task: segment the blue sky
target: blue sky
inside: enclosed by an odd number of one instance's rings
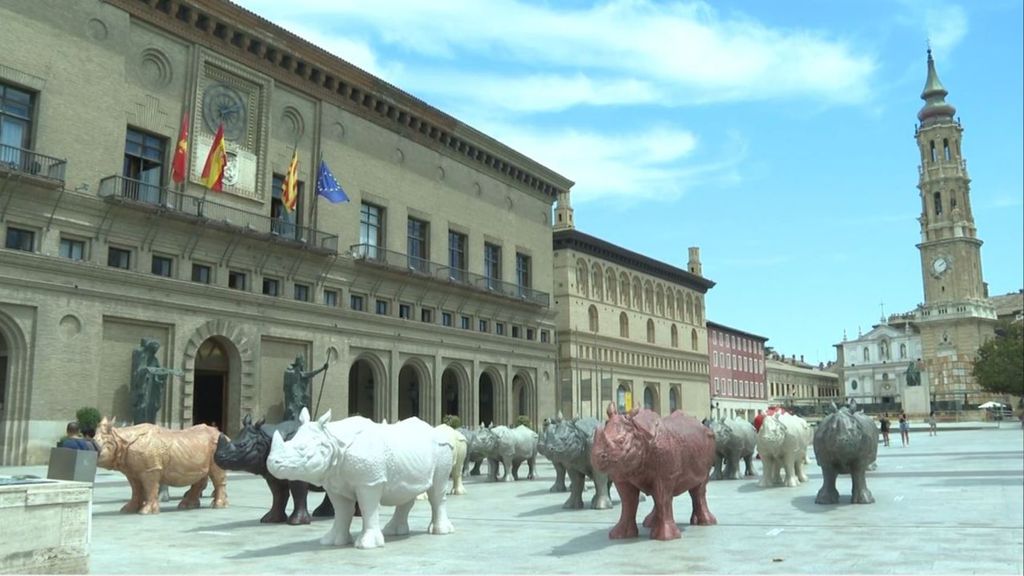
[[[911,310],[923,299],[919,252],[918,152],[913,134],[926,74],[926,47],[930,39],[939,75],[965,127],[963,149],[972,181],[972,204],[982,246],[983,273],[993,295],[1019,290],[1024,284],[1024,71],[1021,0],[971,2],[858,0],[758,2],[452,0],[243,0],[238,3],[574,180],[573,199],[577,229],[684,269],[689,246],[701,246],[705,276],[717,282],[707,297],[708,319],[769,338],[769,346],[815,363],[835,359],[832,345],[868,329],[885,313]],[[334,169],[344,186],[344,168]]]

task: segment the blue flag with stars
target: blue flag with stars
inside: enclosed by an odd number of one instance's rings
[[[320,165],[318,171],[316,186],[316,194],[324,197],[332,203],[347,202],[350,200],[327,166],[325,162],[321,159]]]

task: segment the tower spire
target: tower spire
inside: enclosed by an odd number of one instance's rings
[[[926,102],[918,114],[918,118],[923,124],[935,120],[952,120],[957,109],[945,101],[948,92],[942,84],[935,69],[931,48],[927,49],[927,75],[926,82],[920,98]]]

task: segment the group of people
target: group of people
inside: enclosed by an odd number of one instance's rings
[[[902,446],[908,446],[910,442],[909,437],[910,426],[909,421],[905,412],[901,412],[898,419],[898,424],[901,438]],[[888,413],[884,413],[880,419],[880,429],[884,446],[890,446],[889,434],[891,427],[891,423],[889,419]],[[933,436],[937,435],[937,424],[935,412],[931,411],[926,422],[929,424],[929,436]]]
[[[96,430],[89,429],[81,430],[78,422],[74,421],[67,424],[65,437],[58,442],[58,447],[81,450],[98,451],[98,447],[93,437]]]

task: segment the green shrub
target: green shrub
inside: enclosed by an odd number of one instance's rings
[[[529,417],[525,415],[518,415],[516,422],[516,426],[523,425],[527,427],[533,429],[531,421]]]
[[[90,407],[81,407],[76,412],[76,418],[80,431],[91,430],[96,430],[102,418],[100,413],[96,408]]]
[[[461,427],[461,420],[459,416],[455,415],[447,415],[443,417],[442,422],[447,425],[454,429],[457,429]]]

